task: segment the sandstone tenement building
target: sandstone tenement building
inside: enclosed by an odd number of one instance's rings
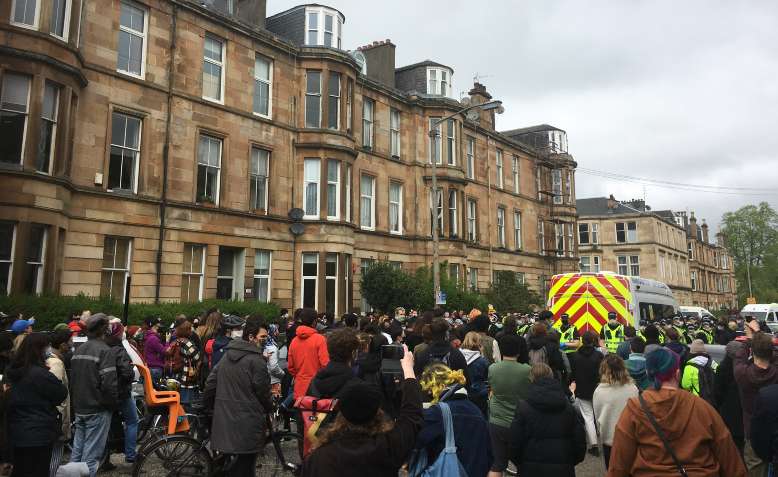
[[[457,115],[441,124],[437,149],[430,148],[429,128],[434,120],[492,99],[484,86],[476,82],[465,99],[453,98],[453,68],[428,60],[397,69],[394,44],[386,40],[349,51],[343,41],[347,18],[340,12],[324,5],[304,5],[267,17],[265,0],[11,0],[0,2],[0,279],[0,293],[103,294],[122,301],[130,275],[130,301],[187,301],[213,297],[273,301],[288,308],[304,305],[338,313],[367,306],[360,294],[360,271],[373,260],[387,260],[409,269],[432,263],[431,218],[433,202],[441,220],[441,258],[465,287],[486,288],[497,270],[519,272],[531,287],[542,292],[551,274],[574,270],[578,263],[575,242],[575,163],[567,151],[566,132],[547,126],[496,132],[494,111],[480,111],[480,118]],[[431,160],[438,161],[439,191],[431,193]]]

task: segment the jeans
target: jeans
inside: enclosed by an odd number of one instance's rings
[[[125,448],[124,452],[126,461],[134,461],[136,457],[136,448],[138,428],[138,420],[137,409],[135,404],[135,400],[131,394],[120,403],[119,410],[122,416],[125,430],[124,435],[124,440]]]
[[[99,466],[99,463],[104,452],[110,427],[112,414],[111,411],[103,411],[98,413],[86,415],[82,414],[76,414],[74,426],[74,437],[73,448],[71,454],[71,462],[85,462],[89,468],[90,473],[90,477],[95,477]]]

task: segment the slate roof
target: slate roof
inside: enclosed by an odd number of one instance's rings
[[[548,131],[552,130],[566,132],[559,128],[546,124],[538,125],[515,129],[505,131],[501,131],[501,134],[511,136],[524,134],[529,133],[537,132]]]
[[[587,216],[601,216],[617,214],[643,214],[644,212],[629,207],[617,201],[616,208],[612,210],[608,208],[608,202],[610,200],[606,197],[599,197],[595,198],[577,199],[576,204],[578,215],[582,217]]]
[[[445,65],[429,60],[425,60],[420,62],[398,68],[395,69],[395,72],[400,72],[412,69],[419,67],[425,67],[429,66],[436,67],[441,67],[446,68],[453,71],[453,69],[449,66]]]

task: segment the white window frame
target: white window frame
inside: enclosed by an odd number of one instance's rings
[[[346,82],[347,87],[346,98],[346,122],[347,132],[351,133],[353,128],[353,83],[351,79],[347,77]]]
[[[475,139],[468,136],[467,141],[467,154],[466,152],[467,160],[467,168],[466,170],[467,178],[472,180],[475,179]]]
[[[270,302],[272,293],[271,294],[272,286],[272,251],[265,249],[255,249],[254,268],[252,284],[252,288],[255,288],[254,284],[254,280],[259,279],[267,279],[267,296],[263,298],[263,297],[256,296],[253,298],[257,301],[266,303]],[[263,253],[267,253],[268,259],[268,263],[267,274],[257,273],[256,262],[258,255]]]
[[[318,252],[303,252],[301,255],[301,271],[300,269],[301,276],[300,299],[300,306],[304,308],[305,286],[306,280],[314,280],[314,301],[315,305],[314,308],[318,310],[319,286],[319,271],[320,265]],[[316,275],[305,275],[305,256],[315,256],[316,264]]]
[[[514,155],[512,158],[512,171],[514,190],[512,191],[516,194],[520,194],[520,160],[519,156]]]
[[[393,158],[400,158],[401,154],[401,115],[399,109],[392,108],[390,111],[390,153]]]
[[[341,92],[342,80],[342,76],[340,73],[333,71],[328,72],[327,85],[328,107],[327,128],[329,129],[336,130],[340,130]],[[333,105],[334,100],[336,110],[335,125],[333,126],[330,122],[331,109]],[[337,77],[337,87],[334,92],[332,88],[333,79]]]
[[[574,257],[575,253],[575,248],[574,244],[575,238],[574,223],[566,223],[565,226],[567,233],[567,238],[566,247],[567,253],[569,257]]]
[[[219,104],[224,104],[225,92],[226,62],[226,40],[206,32],[204,40],[205,43],[209,40],[220,43],[221,62],[210,58],[205,55],[205,45],[203,48],[203,64],[209,63],[220,67],[220,76],[219,80],[220,84],[219,97],[217,98],[210,97],[205,94],[205,89],[203,86],[202,98],[209,101],[215,102]],[[203,85],[204,83],[205,71],[203,68]]]
[[[114,143],[113,132],[111,127],[111,133],[109,151],[109,166],[106,185],[108,191],[119,190],[129,190],[133,193],[137,193],[139,169],[140,155],[142,140],[143,119],[139,117],[119,110],[113,110],[112,115],[111,126],[113,123],[113,115],[119,115],[127,118],[125,124],[131,120],[138,120],[138,129],[137,148],[134,149],[123,144]],[[126,151],[131,151],[134,156],[132,165],[133,169],[132,173],[133,177],[132,184],[130,189],[114,189],[110,188],[110,148],[116,147]],[[124,139],[126,145],[127,137],[126,125]],[[124,165],[124,161],[122,161],[122,168]]]
[[[627,222],[616,222],[615,225],[617,243],[635,243],[638,241],[637,228],[637,222],[633,221]],[[620,224],[623,225],[623,229],[625,241],[618,241],[619,226]],[[633,231],[634,235],[630,238],[629,224],[634,224],[635,227]]]
[[[327,220],[336,221],[340,219],[340,203],[341,205],[340,194],[341,189],[340,186],[341,161],[328,158],[327,163]],[[329,205],[331,194],[334,187],[335,203],[335,215],[330,215]],[[330,167],[334,164],[335,168],[335,176],[334,181],[330,176]]]
[[[395,181],[390,181],[389,200],[389,230],[390,234],[401,235],[403,234],[403,190],[404,188],[402,183]],[[396,209],[397,219],[397,223],[393,225],[391,219],[393,207]],[[392,191],[395,187],[397,191],[397,200],[392,200]]]
[[[450,166],[456,166],[456,123],[452,118],[447,121],[447,164]]]
[[[40,4],[42,0],[26,0],[25,3],[30,1],[34,2],[35,6],[35,10],[33,24],[29,24],[21,22],[14,21],[16,10],[17,4],[19,0],[12,0],[11,8],[10,23],[13,25],[23,28],[35,30],[38,30],[39,26],[39,19],[41,8]]]
[[[542,182],[541,177],[542,173],[541,170],[541,166],[538,164],[535,169],[535,183],[537,191],[537,200],[542,201]]]
[[[344,178],[345,184],[345,198],[346,204],[345,217],[347,222],[352,223],[352,164],[346,164],[345,169],[345,174]]]
[[[44,89],[42,105],[45,105],[46,92],[50,86],[54,92],[53,109],[53,117],[49,118],[44,116],[43,107],[41,109],[41,130],[46,123],[51,124],[52,131],[50,137],[49,152],[47,160],[48,166],[45,170],[38,169],[39,159],[36,154],[36,172],[42,173],[48,175],[52,173],[55,156],[59,107],[60,95],[61,87],[56,83],[46,80],[44,83]],[[41,136],[38,141],[42,140]]]
[[[336,38],[337,28],[337,23],[333,14],[324,13],[322,25],[323,36],[323,40],[322,45],[326,47],[332,48],[336,46],[337,42]],[[328,17],[330,20],[330,28],[331,29],[327,30],[327,21]],[[329,44],[327,44],[327,34],[329,34]]]
[[[473,242],[477,242],[477,204],[476,200],[472,199],[467,199],[467,218],[468,224],[467,237],[469,241]]]
[[[522,215],[520,211],[514,210],[513,218],[514,222],[514,238],[515,246],[516,250],[521,250],[523,246],[523,242],[521,232],[521,227]]]
[[[50,35],[65,42],[67,42],[69,38],[69,32],[71,9],[72,0],[62,0],[64,3],[63,31],[62,36],[58,35],[52,31],[54,25],[53,10],[52,11],[52,17],[50,17],[49,32]]]
[[[555,235],[555,253],[557,257],[564,256],[565,244],[565,232],[563,223],[554,223]]]
[[[342,28],[343,20],[340,13],[335,10],[321,6],[307,6],[305,9],[305,29],[304,46],[320,46],[341,49]],[[325,15],[329,15],[333,17],[332,28],[332,32],[333,46],[327,46],[324,40],[325,34]],[[317,24],[315,28],[311,28],[309,14],[311,13],[317,13]],[[316,43],[309,43],[309,36],[310,32],[316,32]]]
[[[369,230],[371,231],[375,230],[376,222],[375,218],[376,204],[376,177],[362,172],[360,175],[360,228],[363,230]],[[369,209],[369,223],[365,225],[364,221],[365,217],[364,213],[365,201],[370,200]],[[370,191],[365,191],[363,185],[363,181],[366,177],[370,180]]]
[[[566,170],[565,179],[566,184],[565,185],[566,190],[567,204],[572,205],[574,204],[573,199],[573,195],[572,180],[573,172],[570,170]]]
[[[305,105],[304,126],[307,128],[321,128],[322,120],[322,70],[306,70],[306,76]],[[309,123],[308,97],[318,98],[317,102],[318,104],[318,121]],[[318,75],[318,91],[308,91],[308,78],[311,73],[314,73]]]
[[[315,220],[319,219],[321,205],[320,201],[321,197],[321,159],[317,158],[305,158],[304,163],[303,180],[304,178],[303,197],[303,206],[304,214],[303,219],[308,220]],[[316,184],[315,210],[316,214],[308,214],[307,208],[308,198],[308,184]],[[311,175],[311,177],[308,176],[307,171],[313,171],[317,171],[317,174],[315,178]],[[309,170],[308,165],[312,165]]]
[[[628,256],[620,255],[615,258],[617,258],[617,269],[619,275],[629,276],[629,265]]]
[[[592,269],[594,273],[600,273],[601,271],[601,260],[600,256],[594,255],[596,256],[592,256]]]
[[[128,70],[123,70],[118,67],[116,68],[117,72],[138,78],[145,79],[147,54],[148,34],[149,10],[142,5],[129,1],[123,0],[125,1],[120,2],[120,18],[121,16],[121,4],[125,4],[129,6],[144,11],[144,28],[143,32],[140,32],[131,28],[121,25],[121,19],[119,22],[119,30],[133,36],[140,37],[142,40],[141,55],[141,68],[140,75]],[[118,50],[117,52],[117,62],[118,64]]]
[[[440,118],[436,117],[430,117],[428,120],[428,126],[427,130],[428,132],[433,130],[433,125],[437,132],[434,138],[435,143],[433,147],[433,138],[428,134],[428,152],[429,164],[431,164],[433,159],[433,151],[435,154],[436,165],[442,165],[442,150],[441,123],[435,124]]]
[[[546,254],[545,245],[545,222],[542,218],[538,218],[538,238],[539,254],[543,256]]]
[[[639,255],[630,255],[629,258],[630,276],[640,276],[640,264]],[[633,273],[634,267],[638,267],[637,268],[638,273]]]
[[[579,259],[579,271],[582,273],[591,273],[591,257],[589,256],[580,256]],[[586,261],[586,264],[583,263]]]
[[[599,224],[595,222],[591,222],[593,223],[590,223],[590,243],[593,245],[598,245],[599,243]]]
[[[8,275],[7,280],[7,285],[5,295],[10,295],[12,287],[13,274],[14,268],[14,258],[16,243],[17,224],[15,223],[6,222],[3,224],[8,225],[12,228],[11,241],[10,252],[9,259],[0,259],[0,263],[9,263]]]
[[[257,111],[252,104],[253,113],[254,115],[268,119],[272,119],[272,109],[273,87],[273,69],[274,63],[271,59],[257,53],[255,53],[254,82],[255,80],[254,91],[254,97],[256,97],[258,90],[258,85],[260,84],[267,85],[268,92],[267,103],[267,115]],[[260,78],[257,73],[258,68],[256,67],[258,62],[266,62],[268,65],[268,78]]]
[[[332,281],[334,282],[334,299],[333,314],[338,314],[339,296],[339,289],[338,276],[340,257],[338,253],[329,252],[325,254],[324,266],[325,292],[325,302],[327,301],[327,282]],[[327,275],[327,269],[328,259],[334,256],[335,258],[335,275]],[[328,305],[325,303],[325,310]]]
[[[452,83],[453,73],[450,69],[442,67],[427,67],[426,74],[427,94],[448,97],[452,96]]]
[[[496,149],[496,184],[498,188],[502,189],[504,188],[503,155],[503,151],[500,149]]]
[[[589,223],[584,222],[580,222],[578,225],[578,235],[579,245],[591,245],[591,232]],[[584,236],[586,239],[585,241],[583,240]]]
[[[477,291],[478,287],[478,269],[473,267],[468,267],[468,288],[472,291]]]
[[[448,199],[449,217],[449,221],[450,233],[451,237],[459,237],[458,222],[458,212],[457,203],[458,191],[455,189],[449,189]]]
[[[221,165],[223,149],[223,139],[208,134],[200,133],[198,136],[198,143],[197,174],[199,174],[199,166],[203,166],[209,168],[216,168],[216,184],[213,202],[215,206],[219,206],[220,193],[221,171]],[[214,166],[208,163],[200,163],[200,149],[202,146],[200,142],[202,138],[214,141],[218,144],[218,164]],[[199,180],[195,184],[195,189],[197,189],[197,183]],[[211,142],[209,142],[209,152],[210,150],[210,146]],[[195,198],[199,200],[199,195]],[[206,183],[206,191],[208,189]]]
[[[444,226],[443,196],[443,188],[438,188],[436,194],[432,188],[428,188],[429,200],[430,222],[430,236],[433,236],[433,224],[434,216],[431,214],[438,213],[438,235],[439,237],[443,236]],[[437,199],[437,204],[435,203]]]
[[[269,186],[269,175],[271,156],[271,151],[252,145],[251,150],[249,177],[249,184],[250,188],[254,182],[258,186],[260,182],[264,182],[264,195],[263,200],[264,204],[264,208],[257,207],[258,204],[250,204],[251,211],[264,210],[266,215],[268,212],[269,206],[268,202],[269,198],[268,190]],[[260,171],[254,167],[255,159],[258,159],[255,153],[266,155],[265,166],[265,171]],[[258,198],[259,194],[255,192],[255,196]],[[249,199],[251,199],[251,190],[249,194]]]
[[[552,169],[552,183],[553,203],[558,205],[563,203],[564,196],[563,195],[563,188],[562,169]]]
[[[374,129],[375,107],[375,101],[372,99],[367,97],[363,97],[362,128],[362,146],[371,150],[374,146]]]
[[[35,262],[26,260],[26,256],[24,261],[25,269],[29,266],[33,266],[37,268],[35,288],[33,292],[36,295],[43,293],[43,286],[45,270],[45,257],[47,249],[48,231],[48,226],[41,224],[30,224],[30,226],[38,226],[42,227],[43,232],[41,240],[40,260]]]
[[[505,248],[506,244],[505,233],[505,207],[497,207],[497,218],[496,223],[498,243],[499,247]]]
[[[202,244],[188,243],[184,243],[184,253],[185,255],[187,245],[192,246],[192,259],[198,247],[201,255],[201,265],[199,271],[192,271],[194,270],[186,271],[184,268],[182,263],[182,276],[190,277],[191,276],[197,276],[200,278],[198,292],[197,301],[203,301],[203,294],[205,278],[205,251],[207,246]],[[186,261],[186,257],[184,257],[184,264]]]
[[[22,114],[24,117],[24,123],[23,132],[21,140],[22,142],[20,151],[19,164],[23,164],[26,150],[26,143],[28,128],[30,122],[29,119],[32,79],[30,76],[6,71],[0,78],[0,111],[5,111],[14,114]],[[3,108],[3,100],[6,89],[6,79],[10,76],[14,76],[26,80],[27,91],[26,96],[25,109],[23,112],[12,109]]]
[[[128,246],[126,268],[119,268],[115,267],[109,268],[103,268],[101,262],[101,281],[100,286],[102,289],[102,272],[106,271],[110,272],[124,272],[124,283],[122,289],[121,303],[124,304],[126,295],[127,280],[130,274],[132,260],[133,240],[125,237],[113,236],[106,236],[114,239],[114,257],[116,257],[116,249],[119,240],[127,240]],[[113,289],[110,285],[108,289]],[[105,237],[104,239],[104,247],[105,245]],[[112,274],[112,280],[113,278],[113,273]],[[103,251],[104,256],[105,251]]]

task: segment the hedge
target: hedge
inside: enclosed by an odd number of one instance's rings
[[[124,305],[105,298],[91,297],[81,294],[76,296],[57,296],[53,295],[33,296],[22,295],[0,296],[0,311],[9,314],[22,314],[26,317],[36,317],[36,330],[49,330],[59,323],[67,322],[72,313],[89,310],[93,313],[101,312],[122,318]],[[208,309],[214,307],[224,312],[242,316],[259,313],[266,318],[275,321],[279,315],[279,307],[272,303],[264,303],[253,301],[232,301],[212,299],[200,302],[188,303],[163,303],[159,304],[147,303],[130,304],[128,312],[130,324],[141,324],[146,316],[160,316],[164,323],[171,323],[177,315],[182,313],[188,316],[195,316]]]

